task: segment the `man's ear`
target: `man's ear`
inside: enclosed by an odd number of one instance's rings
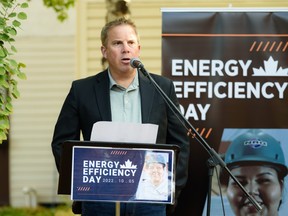
[[[106,47],[102,45],[101,48],[101,52],[103,57],[106,59],[106,49],[107,51]]]
[[[138,48],[139,52],[138,56],[140,59],[141,49],[141,45],[139,43]]]

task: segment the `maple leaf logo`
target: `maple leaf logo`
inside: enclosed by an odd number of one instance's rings
[[[128,159],[129,160],[125,161],[125,164],[121,165],[120,164],[120,168],[127,169],[137,169],[137,165],[132,165],[132,162]]]
[[[268,60],[269,61],[264,61],[264,69],[263,67],[257,68],[253,68],[253,76],[271,76],[275,77],[284,76],[288,76],[288,68],[283,69],[282,67],[278,68],[278,61],[276,61],[270,56]]]

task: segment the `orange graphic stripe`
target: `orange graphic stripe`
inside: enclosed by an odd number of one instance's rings
[[[164,37],[288,37],[288,34],[183,34],[185,33],[181,34],[163,33],[164,34],[160,34]]]
[[[281,41],[276,49],[276,52],[278,52],[283,42]]]
[[[256,50],[258,52],[260,49],[263,43],[262,41],[261,41],[258,46]]]
[[[176,34],[168,33],[164,33],[163,32],[162,37],[288,37],[288,34],[188,34],[180,33]],[[260,51],[263,44],[263,42],[262,40],[258,46],[257,46],[256,50],[257,52]],[[252,52],[256,46],[257,42],[253,42],[252,46],[251,46],[249,51]],[[266,51],[268,48],[270,44],[270,42],[266,42],[266,43],[262,51]],[[277,52],[280,51],[283,42],[280,42],[275,51]],[[269,50],[270,52],[273,51],[276,42],[273,42]],[[283,49],[282,48],[282,52],[285,52],[288,46],[288,42],[287,41]]]
[[[270,42],[268,41],[265,46],[263,50],[264,51],[266,51],[267,47],[269,46]]]
[[[273,43],[269,51],[272,51],[274,47],[276,42],[273,42]]]
[[[206,128],[202,128],[201,132],[198,131],[201,129],[197,128],[195,129],[199,134],[200,136],[206,138],[206,139],[211,135],[212,129],[213,128],[209,128],[207,132],[206,133]],[[194,138],[196,137],[196,134],[195,133],[191,133],[191,132],[190,130],[188,134],[191,134],[191,137]]]
[[[288,43],[287,41],[282,51],[283,52],[285,52],[287,48],[288,44]]]
[[[281,51],[284,52],[286,51],[288,46],[288,42],[281,41],[279,42],[272,41],[274,42],[269,41],[265,42],[264,41],[260,41],[258,42],[254,41],[251,46],[249,50],[250,52],[254,51],[256,52],[263,51],[263,52],[267,51],[272,52],[272,51],[279,52]],[[283,46],[284,42],[285,43],[284,49]],[[282,51],[281,49],[282,48]]]
[[[208,138],[210,135],[212,131],[212,128],[209,128],[208,132],[206,134],[205,138]]]
[[[249,51],[252,52],[257,42],[254,41]]]

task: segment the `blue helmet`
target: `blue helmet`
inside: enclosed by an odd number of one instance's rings
[[[153,153],[155,154],[150,154],[147,159],[146,162],[147,164],[154,163],[159,163],[164,165],[165,167],[166,163],[164,158],[161,154]]]
[[[233,168],[245,164],[257,163],[262,164],[266,164],[271,166],[276,169],[281,176],[286,176],[288,170],[286,165],[285,160],[284,154],[279,142],[276,139],[260,130],[253,129],[239,136],[234,140],[232,142],[228,148],[225,154],[225,161],[228,167]]]

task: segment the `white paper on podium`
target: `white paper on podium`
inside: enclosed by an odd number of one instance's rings
[[[130,123],[120,122],[101,121],[94,123],[92,130],[90,141],[98,141],[121,142],[125,142],[155,144],[157,136],[158,130],[158,125],[152,124]]]

